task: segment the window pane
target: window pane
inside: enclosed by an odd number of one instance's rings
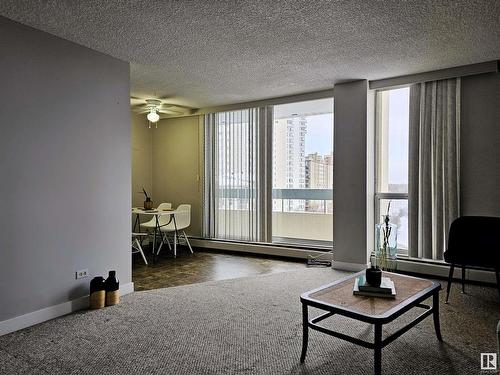
[[[377,149],[377,157],[378,161],[377,172],[377,192],[390,193],[408,193],[408,163],[409,109],[409,88],[402,88],[399,89],[383,91],[377,93],[377,136],[378,140]]]
[[[333,98],[325,99],[274,106],[273,131],[273,193],[272,234],[274,242],[308,243],[312,241],[331,246],[332,238],[333,140]]]
[[[403,250],[407,252],[408,248],[408,199],[380,199],[379,208],[380,217],[378,218],[377,223],[382,223],[385,216],[388,214],[390,218],[390,222],[397,225],[397,242],[399,250]],[[390,208],[388,212],[388,210],[390,202]]]

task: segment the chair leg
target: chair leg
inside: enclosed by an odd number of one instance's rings
[[[164,243],[166,242],[169,248],[169,250],[171,250],[171,246],[168,240],[167,234],[162,232],[161,235],[161,242],[158,250],[156,254],[157,255],[158,255]]]
[[[174,232],[174,258],[176,258],[177,248],[177,234],[175,230]]]
[[[452,263],[450,267],[449,275],[448,279],[447,290],[446,299],[445,303],[448,304],[448,301],[451,287],[453,274],[454,270],[454,264]]]
[[[162,241],[159,246],[158,251],[157,250],[156,255],[160,255],[159,254],[163,245],[163,241]]]
[[[500,295],[500,268],[497,268],[495,272],[496,274],[497,288]]]
[[[465,264],[463,264],[462,267],[462,293],[465,294]]]
[[[193,252],[193,251],[189,241],[185,233],[185,231],[182,231],[184,238],[185,239],[188,246],[191,252],[192,254]]]
[[[141,245],[138,239],[136,238],[135,240],[137,245],[137,249],[140,253],[146,265],[148,265],[148,263],[144,253]]]
[[[166,232],[164,236],[165,241],[167,244],[170,251],[172,250],[172,248],[170,244],[170,242],[168,238],[168,234]]]

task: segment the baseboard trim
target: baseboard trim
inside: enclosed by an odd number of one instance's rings
[[[88,308],[89,296],[87,295],[60,304],[51,306],[0,322],[0,336],[25,328],[65,315],[69,314],[76,311]],[[134,283],[131,282],[120,286],[120,295],[122,296],[134,292]]]
[[[129,283],[121,285],[120,288],[120,296],[123,296],[134,292],[134,284],[133,282],[129,282]]]
[[[350,271],[354,271],[357,272],[365,269],[369,267],[371,263],[364,264],[354,263],[335,261],[334,259],[333,263],[332,268],[336,270]]]
[[[449,272],[449,264],[443,263],[436,263],[414,262],[399,258],[397,262],[397,270],[407,272],[429,276],[438,276],[436,277],[447,279]],[[496,284],[496,280],[494,271],[483,270],[466,268],[466,282],[469,281],[492,284]],[[461,280],[461,267],[456,265],[452,278]]]

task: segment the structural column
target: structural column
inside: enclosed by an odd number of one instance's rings
[[[350,270],[359,270],[365,268],[369,260],[369,255],[373,242],[373,220],[374,162],[374,109],[373,94],[368,92],[368,82],[363,80],[335,85],[334,90],[334,157],[333,180],[333,234],[334,268]]]

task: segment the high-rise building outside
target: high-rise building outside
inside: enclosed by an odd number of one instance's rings
[[[307,131],[307,121],[305,117],[297,116],[293,116],[288,118],[275,119],[273,129],[273,150],[274,154],[273,173],[273,189],[302,189],[306,188],[305,166],[305,138]],[[303,211],[305,207],[304,200],[297,200],[291,199],[286,201],[286,208],[284,207],[287,211]],[[279,207],[273,207],[275,210]]]
[[[333,153],[324,156],[317,153],[306,155],[305,166],[306,188],[311,189],[332,189],[333,183]],[[331,210],[331,202],[312,200],[307,200],[305,203],[305,211],[317,212],[319,211],[330,212]]]
[[[306,188],[313,189],[331,189],[333,185],[333,153],[324,156],[317,153],[306,155],[305,163]]]

